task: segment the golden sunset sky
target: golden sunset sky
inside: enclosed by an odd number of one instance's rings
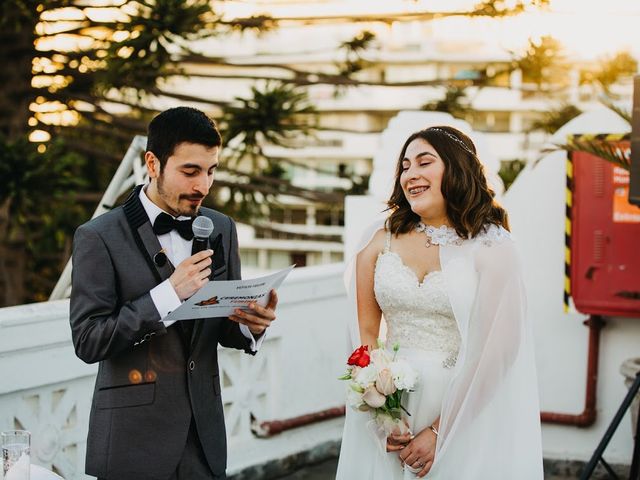
[[[447,18],[434,21],[434,31],[439,35],[457,42],[480,37],[497,48],[516,50],[527,44],[528,38],[550,35],[561,41],[569,55],[574,55],[576,60],[594,59],[625,49],[630,50],[636,57],[640,57],[640,0],[552,0],[547,11],[532,9],[518,16],[498,20],[482,18]],[[386,14],[416,12],[441,12],[468,9],[478,2],[471,0],[310,0],[305,1],[277,0],[240,0],[213,3],[218,11],[223,11],[230,16],[248,16],[253,14],[268,13],[278,18],[372,14]]]

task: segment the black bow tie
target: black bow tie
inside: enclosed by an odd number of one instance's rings
[[[156,235],[162,235],[170,232],[170,231],[175,229],[180,235],[180,236],[186,240],[191,240],[193,236],[192,226],[193,218],[186,220],[177,220],[170,216],[169,214],[162,212],[157,217],[153,225],[153,230]]]

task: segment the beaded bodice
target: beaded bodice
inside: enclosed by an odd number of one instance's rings
[[[449,367],[454,364],[460,344],[460,336],[455,318],[445,289],[444,278],[441,271],[429,272],[421,282],[414,272],[405,264],[397,253],[390,251],[390,235],[388,234],[384,251],[380,253],[376,261],[374,279],[374,294],[387,323],[387,345],[398,343],[400,347],[415,348],[431,351],[445,352],[449,355],[444,365]]]

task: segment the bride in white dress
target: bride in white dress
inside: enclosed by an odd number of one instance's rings
[[[383,316],[387,327],[387,345],[400,344],[400,355],[407,359],[420,376],[418,386],[404,398],[409,434],[388,436],[386,452],[372,431],[369,414],[348,410],[336,479],[340,480],[364,479],[379,480],[411,479],[416,476],[437,479],[539,480],[543,478],[538,396],[530,326],[527,321],[520,269],[504,210],[495,203],[471,139],[452,127],[433,127],[417,132],[407,139],[399,156],[394,190],[388,202],[391,213],[384,225],[372,229],[351,267],[351,290],[354,306],[350,335],[354,349],[361,344],[375,348]]]

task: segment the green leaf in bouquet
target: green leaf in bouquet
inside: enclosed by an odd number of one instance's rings
[[[352,390],[358,393],[362,393],[364,392],[364,388],[354,383],[349,385]]]

